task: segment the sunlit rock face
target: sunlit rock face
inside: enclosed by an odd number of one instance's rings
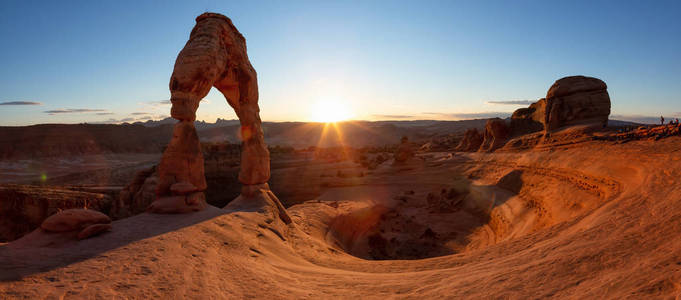
[[[240,136],[242,140],[241,165],[239,180],[244,185],[266,184],[270,176],[270,155],[265,143],[259,113],[257,75],[248,58],[245,40],[228,17],[213,13],[205,13],[196,18],[196,24],[190,35],[189,40],[177,57],[169,85],[172,105],[171,116],[180,122],[175,126],[172,140],[163,155],[159,168],[159,183],[156,191],[157,201],[162,201],[163,205],[150,205],[151,211],[163,206],[162,212],[180,212],[191,211],[205,207],[204,197],[195,196],[206,189],[203,158],[197,134],[193,124],[200,101],[207,95],[211,87],[216,87],[222,93],[239,118],[241,125]],[[164,198],[182,196],[172,194],[171,187],[181,182],[197,187],[191,198],[187,195],[184,202]],[[178,203],[177,211],[173,211],[168,203]]]
[[[611,107],[610,99],[605,82],[596,78],[581,76],[572,76],[557,80],[549,89],[546,96],[545,121],[545,130],[552,131],[561,127],[582,124],[597,124],[606,126]]]
[[[511,117],[511,124],[513,135],[517,135],[544,130],[550,132],[566,126],[590,124],[606,126],[610,111],[611,105],[606,83],[597,78],[582,76],[571,76],[559,79],[550,87],[545,97],[525,108],[517,109]]]

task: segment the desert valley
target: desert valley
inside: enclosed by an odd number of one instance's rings
[[[618,120],[610,113],[618,104],[604,78],[576,74],[556,79],[537,94],[546,94],[504,118],[483,118],[464,120],[342,120],[326,122],[261,122],[260,113],[268,109],[258,98],[258,78],[246,51],[246,40],[228,17],[214,12],[199,15],[188,41],[178,56],[170,80],[170,118],[119,124],[46,124],[0,127],[0,299],[246,299],[372,299],[395,298],[513,299],[544,298],[597,299],[665,299],[681,297],[681,180],[681,125],[677,121],[649,124]],[[234,120],[197,121],[198,105],[212,87],[219,91],[239,118]]]

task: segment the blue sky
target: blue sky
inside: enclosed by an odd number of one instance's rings
[[[0,32],[3,42],[0,48],[0,105],[0,121],[0,125],[23,125],[41,123],[114,122],[163,118],[168,115],[169,105],[162,103],[169,98],[168,83],[175,58],[188,38],[196,16],[207,11],[219,12],[231,18],[247,40],[250,59],[258,73],[262,119],[272,121],[311,120],[310,107],[320,101],[334,101],[346,106],[354,119],[455,119],[491,116],[510,112],[522,106],[493,104],[489,101],[537,100],[557,78],[578,74],[602,78],[608,85],[615,117],[622,119],[681,115],[681,1],[274,1],[9,1],[0,3]],[[236,118],[222,96],[213,89],[199,107],[198,118],[212,122],[217,118]],[[35,102],[41,105],[16,105],[23,102]]]

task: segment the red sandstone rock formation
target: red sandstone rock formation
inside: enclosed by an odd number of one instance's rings
[[[120,192],[117,201],[114,201],[112,207],[110,215],[116,219],[138,214],[144,212],[156,198],[156,192],[159,179],[156,165],[148,169],[142,170],[136,173],[134,179],[124,188]]]
[[[409,142],[407,137],[403,137],[400,144],[394,154],[394,162],[397,163],[403,163],[410,159],[414,157],[414,152],[413,148]]]
[[[510,129],[509,125],[507,125],[505,120],[498,118],[489,119],[485,127],[485,131],[483,135],[483,141],[480,147],[479,151],[485,151],[490,152],[495,150],[504,145],[508,138],[510,134]]]
[[[582,76],[571,76],[557,80],[549,89],[546,96],[527,108],[522,108],[515,111],[511,119],[511,124],[513,135],[519,135],[542,130],[549,132],[565,126],[585,124],[597,124],[603,126],[607,125],[611,104],[606,84],[600,79]]]
[[[462,140],[455,149],[456,151],[467,152],[474,152],[478,150],[483,142],[483,137],[480,133],[476,128],[471,128],[466,131]]]
[[[44,220],[40,227],[44,231],[53,233],[78,232],[77,237],[79,239],[83,239],[111,230],[111,219],[106,215],[97,211],[89,209],[68,209],[53,215]]]
[[[108,195],[94,193],[68,190],[60,188],[9,184],[0,186],[0,242],[13,241],[38,228],[45,219],[61,210],[86,207],[92,210],[107,212],[112,203],[111,199]]]
[[[601,80],[596,78],[581,76],[572,76],[557,80],[550,88],[546,96],[545,121],[546,131],[552,131],[564,126],[582,124],[598,124],[606,127],[611,105],[606,83]]]
[[[159,184],[157,188],[157,200],[150,207],[151,212],[180,212],[191,211],[205,207],[204,197],[193,194],[203,192],[206,188],[201,149],[193,122],[201,99],[205,97],[211,88],[215,87],[222,92],[230,105],[235,111],[241,123],[242,155],[239,181],[245,185],[257,185],[266,183],[270,176],[269,153],[265,143],[259,115],[257,76],[248,59],[245,40],[228,17],[213,13],[205,13],[196,18],[196,25],[192,31],[189,40],[178,56],[169,85],[172,105],[171,116],[180,121],[175,127],[172,140],[165,152],[159,166]],[[196,187],[197,191],[187,195],[172,195],[171,187],[180,182],[186,182]],[[178,201],[179,197],[185,197],[184,201]],[[179,205],[175,210],[172,205]]]

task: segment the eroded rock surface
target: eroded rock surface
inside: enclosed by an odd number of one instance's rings
[[[180,121],[175,126],[173,136],[167,148],[164,153],[158,168],[159,174],[159,183],[157,187],[157,195],[162,196],[171,194],[170,187],[179,182],[185,182],[194,185],[198,191],[203,191],[207,188],[204,172],[204,164],[202,151],[198,136],[195,128],[193,122],[187,121]]]
[[[397,163],[403,163],[414,157],[414,150],[407,137],[403,137],[400,144],[396,150],[394,154],[394,162]]]
[[[111,199],[108,195],[68,190],[59,188],[22,185],[0,185],[0,242],[11,241],[19,238],[39,227],[45,219],[61,210],[87,207],[91,209],[106,212],[110,210],[112,203]]]
[[[132,182],[125,187],[119,194],[118,200],[114,202],[111,212],[111,215],[115,218],[124,218],[144,212],[156,198],[156,192],[159,179],[156,165],[154,167],[137,172]]]
[[[562,127],[574,125],[593,124],[605,126],[609,117],[611,105],[606,83],[597,78],[582,76],[571,76],[559,79],[550,87],[545,97],[534,103],[527,108],[522,108],[515,111],[512,117],[513,134],[518,135],[543,130],[550,132]]]
[[[483,135],[475,128],[467,129],[462,140],[455,149],[456,151],[471,152],[477,151],[480,147],[483,141]]]
[[[485,131],[483,135],[483,141],[480,147],[479,151],[486,151],[490,152],[495,150],[504,145],[508,138],[510,133],[510,128],[507,124],[505,120],[498,118],[489,119],[485,127]]]
[[[172,105],[171,116],[180,121],[175,125],[173,137],[159,165],[159,182],[156,192],[156,201],[150,207],[151,212],[180,212],[191,211],[205,207],[205,196],[196,194],[181,196],[185,198],[182,202],[170,188],[175,184],[181,182],[189,183],[197,189],[193,193],[202,193],[206,188],[203,158],[199,141],[193,124],[200,101],[214,87],[221,91],[230,105],[235,111],[241,123],[240,136],[242,143],[241,160],[239,180],[243,185],[256,185],[266,183],[270,176],[270,155],[265,143],[259,112],[258,98],[257,75],[248,58],[245,40],[228,17],[213,13],[205,13],[196,18],[196,24],[191,33],[189,40],[177,57],[169,85]]]
[[[106,215],[95,210],[87,209],[69,209],[57,213],[49,217],[41,224],[40,228],[46,232],[51,233],[63,233],[72,232],[77,233],[77,239],[83,239],[88,238],[102,233],[111,230],[111,219]]]

